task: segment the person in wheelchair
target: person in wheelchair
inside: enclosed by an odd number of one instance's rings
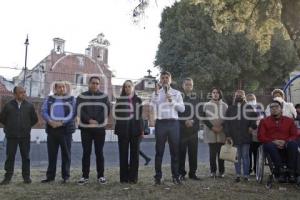
[[[296,182],[297,152],[297,145],[296,140],[298,136],[296,127],[293,119],[282,115],[282,110],[283,106],[282,103],[276,100],[273,100],[269,107],[270,107],[271,115],[261,120],[258,130],[258,140],[263,144],[263,148],[266,153],[269,154],[272,161],[275,167],[273,174],[278,178],[278,182],[287,182],[287,178],[289,182]],[[287,169],[288,167],[289,176],[287,177],[284,168],[284,159],[286,159]]]

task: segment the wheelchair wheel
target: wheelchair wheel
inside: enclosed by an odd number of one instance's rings
[[[265,158],[263,147],[262,145],[260,146],[259,146],[257,154],[256,169],[256,180],[258,183],[262,183],[263,179],[264,172]]]

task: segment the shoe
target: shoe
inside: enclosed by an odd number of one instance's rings
[[[81,177],[83,178],[79,178],[81,179],[76,183],[79,185],[84,185],[88,183],[89,179],[87,178]]]
[[[1,185],[8,185],[10,183],[11,179],[5,178],[4,178],[0,184]]]
[[[182,181],[186,181],[186,179],[184,175],[179,175],[179,179]]]
[[[49,183],[54,181],[54,179],[51,179],[47,178],[43,180],[42,179],[41,183]]]
[[[180,177],[175,177],[177,178],[173,178],[173,180],[172,180],[175,186],[176,185],[182,185],[182,181],[178,178]]]
[[[105,178],[106,177],[100,177],[99,179],[98,177],[98,182],[101,184],[106,184],[107,182]]]
[[[127,182],[130,184],[137,184],[137,180],[132,180]]]
[[[31,178],[25,178],[23,182],[25,183],[23,184],[31,184],[32,182]]]
[[[240,182],[240,177],[236,177],[235,180],[236,183]]]
[[[193,175],[189,175],[189,179],[190,179],[198,181],[201,179],[196,175],[194,173]]]
[[[248,177],[244,177],[243,179],[246,183],[247,181],[248,183],[249,179]]]
[[[146,166],[150,163],[151,159],[150,158],[146,158],[146,161],[144,165]]]
[[[69,178],[66,178],[61,180],[61,184],[65,184],[69,183]]]
[[[296,183],[297,179],[295,175],[290,175],[288,178],[288,182],[291,183]]]
[[[155,178],[154,180],[154,184],[157,185],[161,185],[161,179],[159,178]]]
[[[210,174],[210,177],[215,179],[216,177],[216,172],[215,174],[214,172]]]
[[[218,177],[220,178],[224,178],[225,176],[225,174],[223,173],[219,173]]]

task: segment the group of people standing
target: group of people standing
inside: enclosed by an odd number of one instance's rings
[[[160,84],[156,84],[155,90],[152,95],[150,104],[155,114],[155,170],[154,181],[158,186],[162,181],[162,164],[166,141],[168,141],[171,155],[171,170],[173,183],[179,185],[186,179],[186,175],[193,180],[200,180],[196,173],[198,162],[198,135],[200,120],[204,125],[204,141],[209,147],[210,173],[213,178],[225,176],[224,160],[220,159],[221,146],[226,142],[232,143],[237,149],[237,163],[235,163],[236,176],[235,181],[240,182],[242,177],[247,182],[251,172],[255,172],[256,159],[258,146],[263,144],[264,149],[270,156],[275,165],[278,176],[283,183],[283,161],[279,154],[288,153],[289,181],[300,183],[300,164],[296,165],[298,155],[297,151],[299,135],[293,119],[297,116],[296,110],[291,104],[284,101],[284,93],[278,89],[273,91],[273,100],[264,113],[263,107],[258,105],[254,94],[246,95],[242,89],[235,92],[233,104],[229,106],[223,101],[222,91],[218,88],[211,88],[211,101],[202,104],[193,89],[193,80],[189,78],[184,79],[181,92],[171,87],[172,76],[169,72],[165,71],[160,74]],[[83,152],[82,161],[82,175],[77,184],[83,185],[89,182],[90,160],[93,142],[96,157],[97,179],[100,184],[105,184],[103,147],[105,142],[105,128],[110,112],[115,120],[115,133],[118,137],[120,169],[120,182],[134,184],[138,182],[140,143],[145,133],[142,99],[135,94],[133,81],[128,80],[124,82],[120,96],[117,100],[112,113],[108,96],[100,90],[100,77],[94,76],[89,79],[88,91],[82,93],[77,98],[68,95],[66,82],[54,82],[54,94],[46,98],[42,106],[42,116],[46,123],[48,159],[48,167],[45,179],[40,182],[47,183],[55,181],[58,149],[61,149],[62,164],[61,169],[62,183],[67,183],[70,179],[72,133],[76,131],[76,120],[81,133],[81,140]],[[19,146],[22,158],[22,173],[25,183],[31,183],[29,154],[30,148],[30,130],[38,121],[37,115],[32,104],[26,101],[24,88],[17,86],[14,90],[15,98],[6,104],[0,115],[0,121],[4,126],[5,137],[7,138],[7,145],[5,167],[5,176],[1,184],[10,184],[14,169],[14,163],[17,146]],[[189,162],[189,172],[185,168],[185,162],[187,153]],[[255,156],[253,165],[251,155]],[[150,158],[146,158],[146,163],[150,162]]]

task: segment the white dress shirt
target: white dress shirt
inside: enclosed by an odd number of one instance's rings
[[[171,96],[172,101],[170,102],[167,100],[165,90],[164,92],[163,88],[159,90],[157,94],[153,93],[152,96],[151,101],[151,105],[153,106],[155,114],[156,114],[156,119],[178,119],[178,112],[184,112],[185,108],[181,94],[179,91],[174,89],[170,88],[167,93]]]

